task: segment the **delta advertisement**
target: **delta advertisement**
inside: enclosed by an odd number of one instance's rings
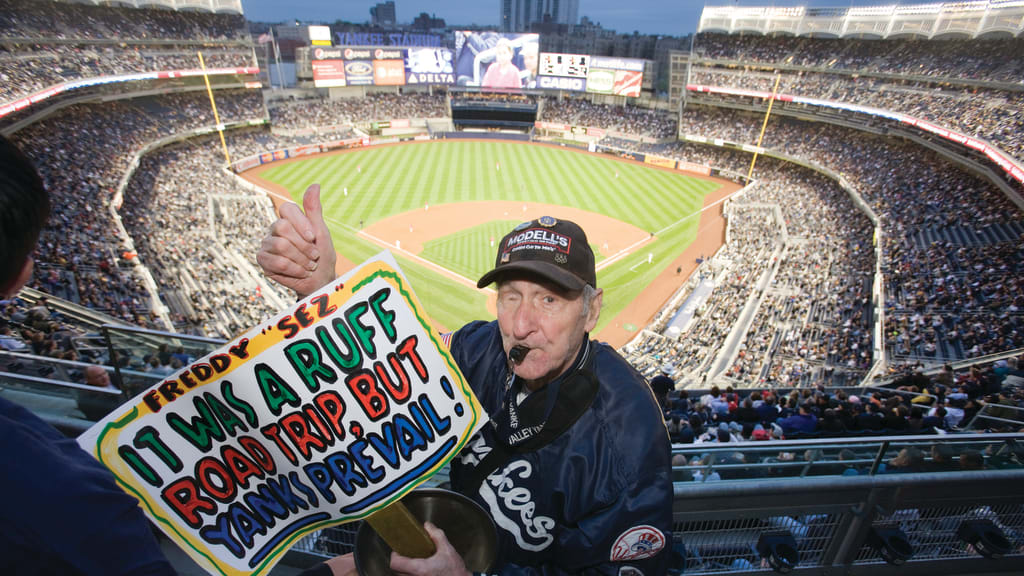
[[[369,86],[390,86],[424,84],[454,84],[454,54],[449,48],[433,48],[339,47],[330,48],[314,47],[311,52],[314,87]]]
[[[223,576],[265,575],[298,539],[315,530],[366,517],[392,504],[444,466],[486,421],[486,416],[391,254],[385,251],[294,305],[128,401],[79,437],[79,444],[112,471],[123,488],[138,499],[145,513],[205,570]]]

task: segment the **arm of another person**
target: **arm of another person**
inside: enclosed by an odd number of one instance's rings
[[[262,241],[257,260],[267,276],[298,293],[299,297],[303,298],[336,278],[335,270],[336,256],[330,234],[323,216],[319,184],[311,184],[303,195],[303,211],[295,202],[287,202],[280,207],[280,218],[271,225],[268,235]]]

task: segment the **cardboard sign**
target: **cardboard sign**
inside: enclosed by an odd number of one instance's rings
[[[111,469],[124,489],[138,498],[147,514],[204,568],[217,575],[266,574],[293,543],[309,532],[364,517],[396,501],[448,462],[486,420],[480,405],[430,323],[390,253],[383,253],[292,307],[126,403],[79,438],[80,445]]]

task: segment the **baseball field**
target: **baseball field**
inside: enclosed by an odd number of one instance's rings
[[[307,185],[320,182],[325,215],[331,230],[342,270],[388,247],[395,255],[424,306],[440,329],[455,329],[470,320],[494,318],[492,290],[476,290],[474,281],[493,266],[498,242],[515,224],[544,215],[572,219],[582,225],[597,257],[598,286],[604,289],[604,307],[596,336],[621,346],[654,312],[623,314],[629,308],[657,309],[665,302],[665,289],[655,294],[650,290],[655,283],[682,283],[697,255],[710,255],[722,241],[719,199],[736,187],[726,182],[557,146],[493,141],[434,141],[357,149],[276,163],[247,172],[245,176],[275,193],[299,201]],[[705,240],[696,253],[698,235]]]

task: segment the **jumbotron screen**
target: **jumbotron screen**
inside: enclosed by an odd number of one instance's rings
[[[639,59],[596,56],[577,54],[542,53],[540,57],[538,88],[552,89],[638,97],[641,90],[644,61]]]
[[[511,34],[488,31],[455,31],[455,58],[456,84],[460,86],[475,87],[485,90],[513,90],[537,88],[539,47],[539,34]]]

